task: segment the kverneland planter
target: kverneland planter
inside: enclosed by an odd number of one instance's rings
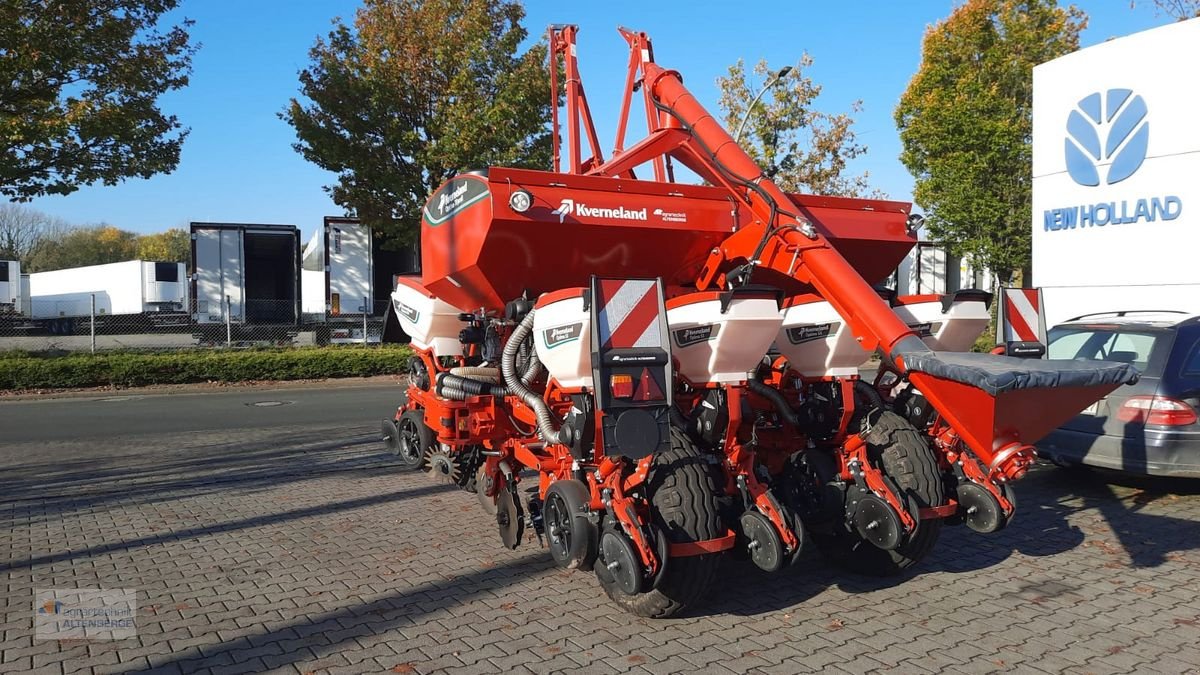
[[[908,203],[784,194],[683,86],[679,74],[656,65],[647,35],[621,29],[631,54],[615,151],[606,160],[597,141],[574,58],[575,27],[551,28],[552,57],[566,68],[568,168],[547,172],[497,167],[453,177],[431,196],[422,216],[423,278],[396,289],[393,309],[416,349],[405,399],[384,434],[404,462],[478,493],[508,547],[517,547],[531,526],[560,566],[594,571],[607,594],[630,612],[664,617],[700,600],[717,573],[719,555],[738,546],[761,568],[774,571],[796,560],[809,543],[850,569],[873,574],[893,574],[928,555],[944,522],[965,521],[980,532],[997,530],[1013,516],[1009,482],[1021,477],[1035,458],[1031,443],[1107,392],[1137,377],[1127,365],[1025,360],[964,352],[987,323],[981,297],[882,299],[874,288],[913,245]],[[634,95],[644,98],[649,135],[626,147],[624,133]],[[856,371],[873,352],[894,380],[868,385]],[[709,187],[674,183],[676,164],[704,178]],[[581,158],[584,137],[591,157]]]

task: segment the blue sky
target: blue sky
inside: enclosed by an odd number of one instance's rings
[[[295,134],[277,115],[298,89],[297,72],[307,64],[307,52],[317,35],[326,34],[335,15],[351,20],[360,2],[349,0],[185,0],[170,19],[193,18],[193,39],[203,44],[195,59],[190,87],[163,97],[162,106],[191,128],[178,169],[170,175],[130,180],[114,187],[90,186],[68,196],[36,199],[32,207],[77,223],[105,222],[139,232],[154,232],[200,220],[295,224],[306,233],[318,226],[323,216],[342,213],[321,188],[334,178],[306,161],[290,147]],[[872,184],[895,199],[911,199],[912,179],[897,158],[901,147],[892,118],[893,108],[919,64],[921,39],[926,27],[949,14],[955,3],[949,0],[730,3],[726,1],[654,2],[623,0],[588,2],[529,0],[525,8],[532,41],[551,23],[578,23],[580,67],[603,147],[611,148],[628,50],[614,28],[619,24],[647,32],[654,41],[657,62],[681,72],[687,84],[706,106],[716,110],[715,78],[740,56],[750,63],[766,57],[774,69],[793,62],[806,50],[816,62],[807,72],[825,88],[817,104],[826,111],[845,111],[855,99],[864,101],[855,129],[870,151],[851,166],[854,172],[870,171]],[[1091,16],[1082,44],[1086,46],[1168,22],[1142,0],[1131,10],[1129,0],[1086,0],[1076,3]]]

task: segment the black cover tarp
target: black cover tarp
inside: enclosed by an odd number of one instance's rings
[[[940,378],[974,386],[993,396],[1012,390],[1061,387],[1082,387],[1133,384],[1138,380],[1138,371],[1129,364],[1090,361],[1024,359],[990,354],[930,351],[916,351],[900,354],[907,369]]]

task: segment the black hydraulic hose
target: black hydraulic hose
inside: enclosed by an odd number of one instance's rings
[[[884,403],[881,395],[872,385],[863,380],[859,379],[854,382],[854,391],[856,396],[855,407],[859,407],[858,397],[864,399],[870,408],[884,409]]]
[[[678,114],[673,108],[651,96],[650,101],[659,111],[664,112],[677,120],[692,137],[706,154],[715,167],[725,178],[749,191],[755,192],[765,202],[770,205],[770,215],[762,237],[757,245],[751,261],[757,260],[772,235],[776,233],[777,228],[776,221],[779,214],[790,216],[799,219],[796,215],[788,211],[782,210],[780,206],[772,196],[757,184],[729,169],[717,159],[715,152],[695,133],[691,125]]]
[[[803,425],[800,415],[789,405],[782,392],[759,381],[751,379],[747,382],[749,390],[767,399],[776,407],[778,413],[790,424],[797,429],[801,429]]]

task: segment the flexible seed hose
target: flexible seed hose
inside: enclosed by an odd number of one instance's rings
[[[555,428],[553,416],[541,396],[529,389],[524,376],[518,378],[515,371],[515,362],[517,354],[522,344],[531,334],[535,310],[531,310],[511,334],[503,350],[501,361],[501,371],[508,389],[523,400],[537,414],[539,435],[546,444],[562,444],[558,429]],[[540,363],[535,352],[526,376],[540,368]]]
[[[483,380],[498,383],[502,382],[500,370],[498,368],[482,367],[468,367],[467,366],[450,368],[449,373],[454,376],[479,380]]]
[[[455,367],[447,373],[441,373],[437,375],[435,391],[439,396],[453,400],[466,400],[472,397],[481,395],[506,396],[512,391],[501,383],[502,374],[498,368],[472,367]],[[541,364],[534,352],[521,378],[522,383],[528,384],[540,374]]]
[[[533,381],[542,371],[542,365],[537,355],[536,351],[531,351],[529,363],[527,366],[526,371],[521,378],[521,382],[526,385]]]
[[[508,394],[508,389],[500,384],[481,379],[457,376],[449,373],[442,373],[437,376],[437,383],[440,388],[448,387],[460,390],[474,396],[486,395],[502,396]]]
[[[464,401],[471,397],[472,395],[460,389],[447,385],[439,384],[436,388],[436,394],[444,398],[452,400]]]
[[[767,399],[774,405],[778,412],[789,424],[798,429],[802,428],[802,422],[798,413],[792,409],[780,391],[758,380],[750,379],[748,382],[748,388],[753,392]]]

